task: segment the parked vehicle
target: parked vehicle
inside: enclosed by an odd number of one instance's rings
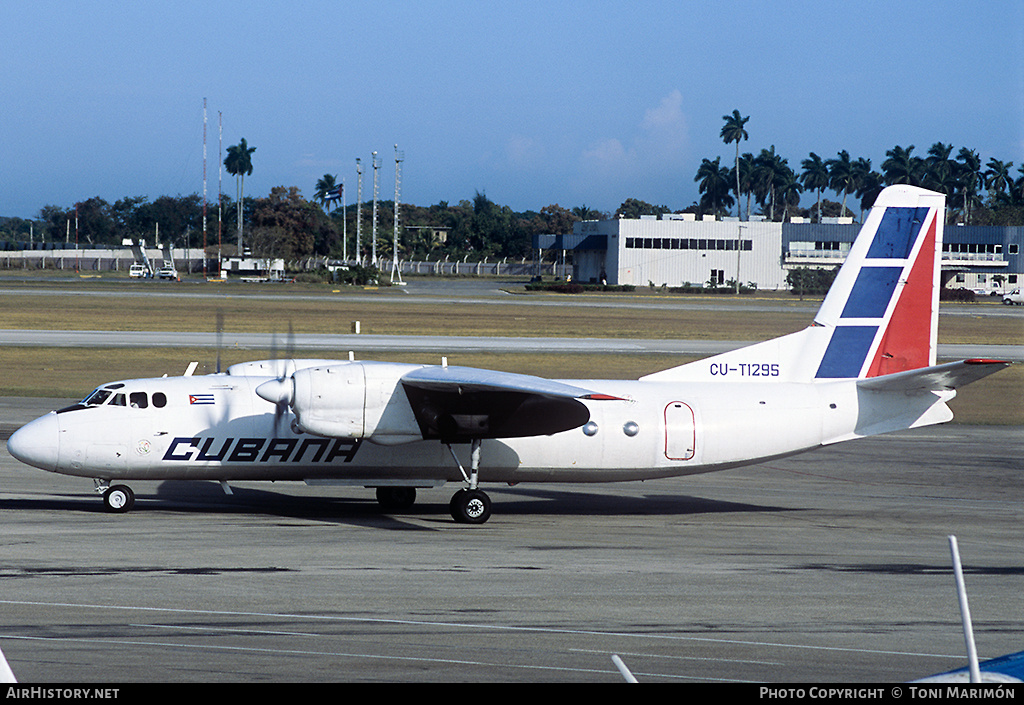
[[[1004,295],[1002,300],[1003,304],[1010,305],[1024,305],[1024,294],[1020,288],[1018,288],[1009,293]]]

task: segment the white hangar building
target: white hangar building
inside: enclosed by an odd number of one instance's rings
[[[610,285],[669,286],[719,284],[738,280],[742,285],[752,284],[763,290],[785,290],[787,271],[799,267],[832,267],[842,264],[861,227],[849,219],[825,219],[824,223],[750,221],[697,219],[691,214],[669,214],[662,217],[576,222],[572,235],[550,236],[546,246],[572,254],[574,280],[583,283],[606,283]],[[1020,286],[1024,272],[1024,227],[944,226],[943,279],[945,286],[972,289],[977,293],[994,293]]]

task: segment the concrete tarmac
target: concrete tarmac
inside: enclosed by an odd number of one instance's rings
[[[447,513],[453,486],[422,492],[415,508],[404,515],[383,515],[369,490],[240,482],[229,497],[214,483],[136,482],[136,507],[129,515],[107,515],[88,481],[50,474],[19,464],[0,445],[0,645],[21,683],[236,682],[622,682],[610,656],[619,653],[641,682],[877,683],[906,681],[966,664],[947,534],[958,536],[981,658],[1024,649],[1024,538],[1022,527],[1023,429],[948,425],[848,443],[755,467],[687,478],[607,485],[530,485],[490,488],[495,514],[484,526],[456,525]],[[8,431],[65,401],[0,398],[0,430]]]

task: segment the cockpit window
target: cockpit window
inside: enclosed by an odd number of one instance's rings
[[[114,391],[123,387],[122,383],[95,389],[79,403],[68,409],[94,407],[103,405],[116,406],[128,406],[132,408],[143,409],[148,408],[150,404],[150,395],[142,390],[128,393]],[[152,393],[152,406],[157,407],[162,407],[166,405],[166,396],[160,392]]]
[[[104,403],[108,399],[112,392],[107,389],[100,388],[95,390],[82,401],[82,404],[86,406],[98,406]]]

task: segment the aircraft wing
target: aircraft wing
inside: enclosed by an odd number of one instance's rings
[[[981,359],[970,359],[957,362],[944,364],[874,377],[862,378],[857,381],[858,388],[876,391],[895,391],[909,393],[950,389],[956,389],[1003,369],[1011,363],[1005,361]]]
[[[618,398],[565,383],[533,376],[456,366],[431,366],[407,372],[400,380],[425,439],[440,439],[446,442],[463,442],[474,439],[548,435],[582,426],[590,419],[589,409],[579,400],[609,400]]]
[[[980,679],[981,683],[1007,683],[1024,682],[1024,651],[989,659],[979,664]],[[920,679],[914,682],[925,683],[971,683],[969,668],[966,667]]]

